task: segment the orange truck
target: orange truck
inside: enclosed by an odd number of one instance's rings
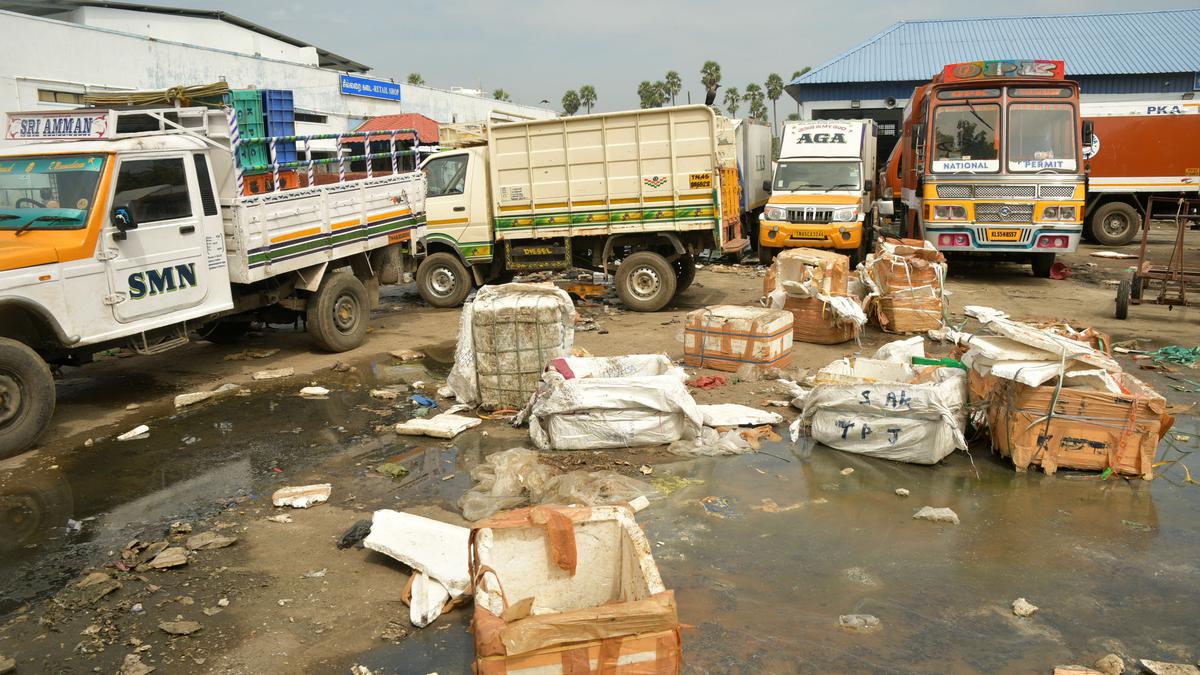
[[[902,236],[928,240],[946,254],[974,253],[1029,262],[1036,276],[1048,276],[1057,254],[1075,250],[1081,237],[1085,195],[1084,162],[1080,151],[1084,130],[1079,114],[1078,84],[1064,79],[1064,62],[1048,60],[980,61],[947,65],[941,73],[915,90],[904,111],[903,134],[879,178],[882,196],[875,211],[882,217],[889,217]]]
[[[1085,144],[1083,155],[1089,166],[1085,215],[1087,222],[1085,233],[1099,243],[1112,246],[1129,243],[1138,234],[1150,197],[1186,197],[1195,199],[1200,191],[1200,102],[1188,100],[1169,101],[1134,101],[1085,103],[1080,107],[1084,120],[1092,123],[1093,135],[1090,143]]]

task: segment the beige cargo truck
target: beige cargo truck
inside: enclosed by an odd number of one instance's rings
[[[507,280],[518,273],[575,267],[615,273],[615,287],[624,304],[637,311],[657,311],[693,282],[696,256],[702,251],[737,252],[747,245],[739,220],[739,193],[733,124],[704,106],[694,105],[513,123],[443,126],[440,144],[453,148],[430,157],[421,165],[427,177],[427,255],[417,271],[418,292],[435,307],[460,306],[474,286]]]

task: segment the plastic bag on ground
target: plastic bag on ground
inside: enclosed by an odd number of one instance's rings
[[[722,433],[710,427],[705,427],[698,438],[678,441],[670,444],[667,450],[673,454],[685,457],[716,456],[735,455],[751,453],[756,451],[750,443],[743,438],[739,430],[732,430]]]
[[[723,427],[771,425],[780,423],[784,420],[781,414],[761,410],[740,404],[720,404],[698,405],[703,417],[703,422],[706,427]]]

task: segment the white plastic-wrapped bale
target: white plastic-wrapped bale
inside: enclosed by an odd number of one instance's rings
[[[471,304],[463,310],[454,368],[447,382],[460,402],[490,408],[524,408],[537,387],[543,370],[550,361],[568,354],[572,346],[575,316],[573,303],[565,292],[555,287],[526,284],[484,286]]]

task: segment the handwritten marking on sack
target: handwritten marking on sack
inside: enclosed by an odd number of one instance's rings
[[[911,399],[905,389],[898,392],[892,390],[887,393],[883,407],[895,409],[904,408],[911,408]],[[861,405],[871,405],[871,397],[872,390],[864,390],[860,393],[862,400],[858,402]]]
[[[844,440],[849,440],[849,434],[852,428],[859,427],[859,430],[856,435],[860,440],[865,440],[876,430],[864,421],[860,427],[857,423],[843,418],[836,421],[836,426],[842,430],[841,438]],[[890,427],[884,430],[888,433],[888,441],[889,445],[895,445],[898,441],[901,430],[899,427]]]

